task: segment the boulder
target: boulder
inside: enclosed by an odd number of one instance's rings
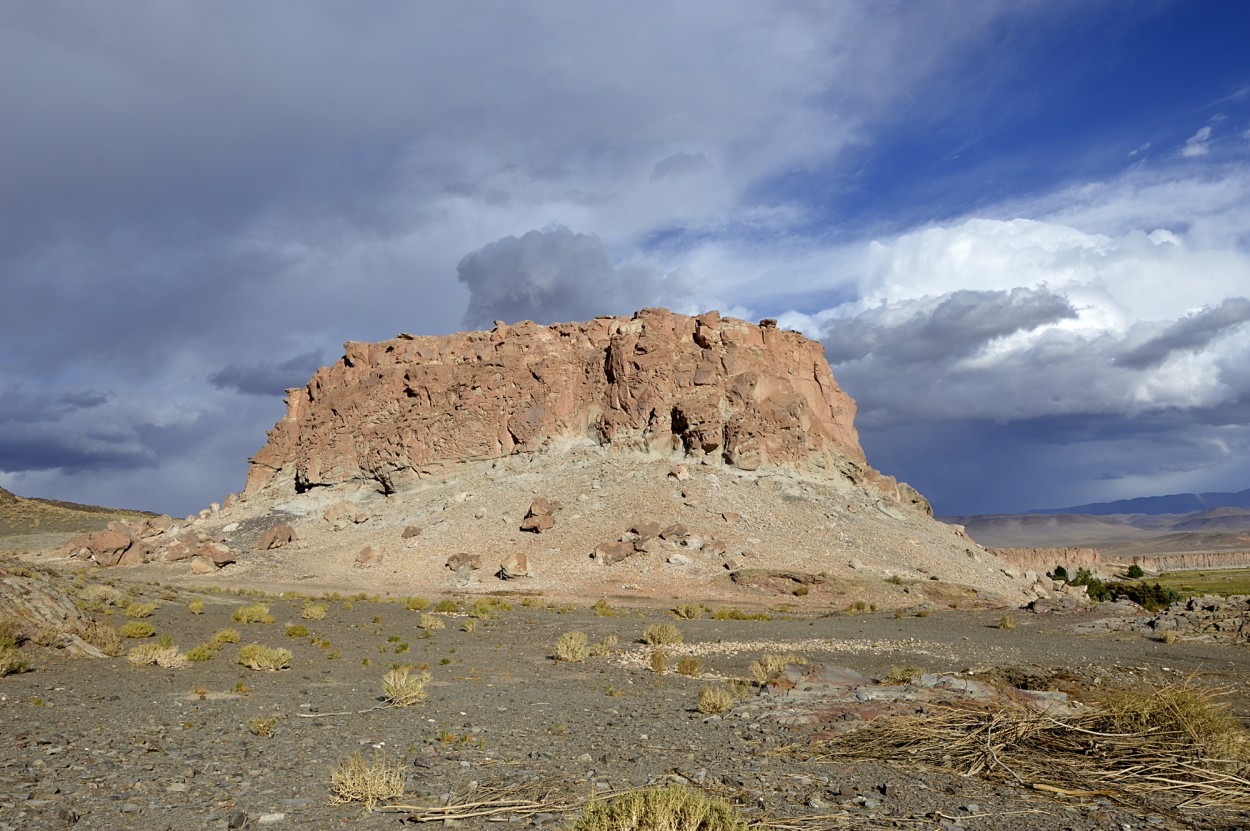
[[[496,576],[500,579],[506,580],[532,576],[527,554],[520,552],[509,555],[501,564]]]
[[[295,532],[293,526],[288,523],[283,522],[274,525],[267,530],[256,544],[257,550],[266,551],[280,548],[295,540]]]
[[[410,525],[405,527],[401,534],[401,538],[407,540],[418,536],[421,534],[421,530],[420,526]]]
[[[522,522],[520,526],[520,530],[536,533],[541,533],[554,527],[555,521],[551,515],[547,514],[526,517]]]
[[[477,570],[481,568],[482,564],[482,555],[478,554],[462,553],[459,553],[449,556],[444,567],[457,572],[464,568],[471,570]]]
[[[630,531],[636,536],[639,541],[646,541],[658,537],[662,533],[662,529],[658,522],[651,521],[635,525]]]
[[[383,558],[383,552],[379,549],[370,545],[365,545],[356,555],[353,562],[353,567],[358,568],[372,568],[380,564]]]
[[[636,553],[634,546],[631,542],[622,541],[603,542],[595,547],[591,556],[605,566],[621,562]]]
[[[360,510],[356,504],[349,500],[341,500],[330,505],[323,513],[323,518],[333,526],[334,530],[341,530],[353,524],[361,524],[368,520],[368,514]]]
[[[191,559],[190,564],[191,571],[196,574],[207,574],[217,572],[217,566],[213,563],[211,559],[197,555]]]

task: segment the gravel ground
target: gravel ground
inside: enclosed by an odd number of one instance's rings
[[[770,721],[757,694],[723,715],[702,715],[696,709],[700,687],[749,676],[749,664],[766,652],[797,652],[811,660],[880,677],[896,666],[915,665],[937,672],[977,670],[977,676],[1055,687],[1081,698],[1097,687],[1130,687],[1193,675],[1205,683],[1233,687],[1233,711],[1244,719],[1250,707],[1250,649],[1204,641],[1156,642],[1136,634],[1076,635],[1072,630],[1090,617],[1016,615],[1016,629],[997,628],[1002,612],[940,611],[921,617],[880,613],[745,620],[676,620],[662,609],[618,610],[612,615],[513,597],[486,619],[440,614],[443,629],[422,630],[422,613],[395,602],[330,599],[324,620],[301,618],[304,599],[201,594],[146,584],[130,590],[160,605],[147,620],[185,651],[227,626],[240,630],[242,643],[226,645],[210,660],[175,669],[133,666],[125,659],[42,658],[36,671],[0,679],[0,829],[66,829],[391,828],[429,815],[413,810],[366,812],[360,803],[331,804],[331,772],[354,752],[381,753],[405,775],[405,793],[396,803],[427,808],[508,798],[536,801],[531,813],[514,810],[452,822],[462,827],[560,827],[574,815],[556,809],[587,797],[681,777],[733,801],[752,819],[789,817],[794,828],[1118,829],[1248,827],[1250,817],[1153,811],[1102,798],[1066,798],[1000,782],[894,763],[811,761],[811,730]],[[702,659],[701,678],[652,673],[640,636],[647,625],[663,621],[678,626],[684,644],[671,647],[670,668],[683,655]],[[399,662],[430,668],[429,700],[406,708],[382,707],[381,676]],[[584,631],[592,642],[617,637],[609,653],[575,664],[552,661],[553,643],[570,629]],[[291,667],[277,672],[250,671],[234,663],[239,646],[252,642],[293,650]],[[240,624],[230,620],[234,608],[260,599],[268,604],[275,622]],[[272,736],[256,735],[247,725],[253,719],[273,719]],[[308,626],[308,635],[289,637],[287,623]],[[106,620],[118,626],[126,619],[116,608]],[[187,606],[196,596],[205,603],[198,615]]]

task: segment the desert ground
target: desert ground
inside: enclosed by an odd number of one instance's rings
[[[0,829],[390,828],[430,822],[466,828],[565,828],[590,801],[651,784],[681,781],[725,800],[757,828],[1163,829],[1248,827],[1243,779],[1202,789],[1156,790],[1097,754],[1109,738],[1086,736],[1089,764],[1075,775],[1044,749],[987,757],[973,774],[960,754],[925,751],[923,737],[950,712],[1015,714],[1073,724],[1119,691],[1147,693],[1158,687],[1219,688],[1234,720],[1250,715],[1250,654],[1244,640],[1168,639],[1099,623],[1131,612],[1123,606],[1096,606],[1082,613],[1040,615],[1003,609],[873,609],[702,605],[677,596],[641,608],[611,597],[569,602],[526,592],[416,597],[214,591],[133,580],[139,570],[69,566],[58,577],[94,618],[116,628],[149,623],[151,635],[124,639],[124,650],[159,642],[201,659],[180,666],[136,665],[126,655],[81,659],[27,649],[33,670],[0,677]],[[366,771],[395,773],[399,786],[369,805],[337,785],[357,751]],[[238,663],[240,649],[252,643],[291,652],[277,670],[252,670]],[[889,723],[913,724],[917,745],[898,751],[872,728]],[[407,707],[383,689],[391,671],[425,686]],[[588,655],[567,649],[584,632]],[[1189,738],[1170,740],[1183,757]]]

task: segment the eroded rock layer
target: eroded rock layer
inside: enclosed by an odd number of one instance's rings
[[[272,484],[301,491],[314,487],[373,480],[385,493],[452,465],[553,449],[562,442],[590,441],[614,448],[715,459],[744,470],[789,466],[799,469],[828,469],[833,464],[860,470],[870,479],[878,478],[866,464],[853,423],[855,404],[837,385],[819,343],[765,321],[757,325],[711,312],[694,317],[648,308],[634,315],[544,326],[529,322],[443,336],[404,336],[378,343],[347,342],[343,359],[318,371],[306,387],[289,391],[286,416],[270,431],[267,445],[252,458],[247,487],[249,495]]]

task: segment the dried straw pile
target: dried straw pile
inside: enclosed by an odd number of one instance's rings
[[[1018,703],[1001,709],[950,708],[931,714],[877,719],[861,729],[829,741],[821,747],[820,756],[866,758],[913,762],[1018,783],[1040,790],[1072,796],[1106,796],[1132,802],[1148,797],[1161,797],[1179,809],[1250,807],[1250,749],[1245,728],[1216,700],[1220,692],[1185,682],[1144,693],[1121,693],[1070,717],[1054,718]]]

